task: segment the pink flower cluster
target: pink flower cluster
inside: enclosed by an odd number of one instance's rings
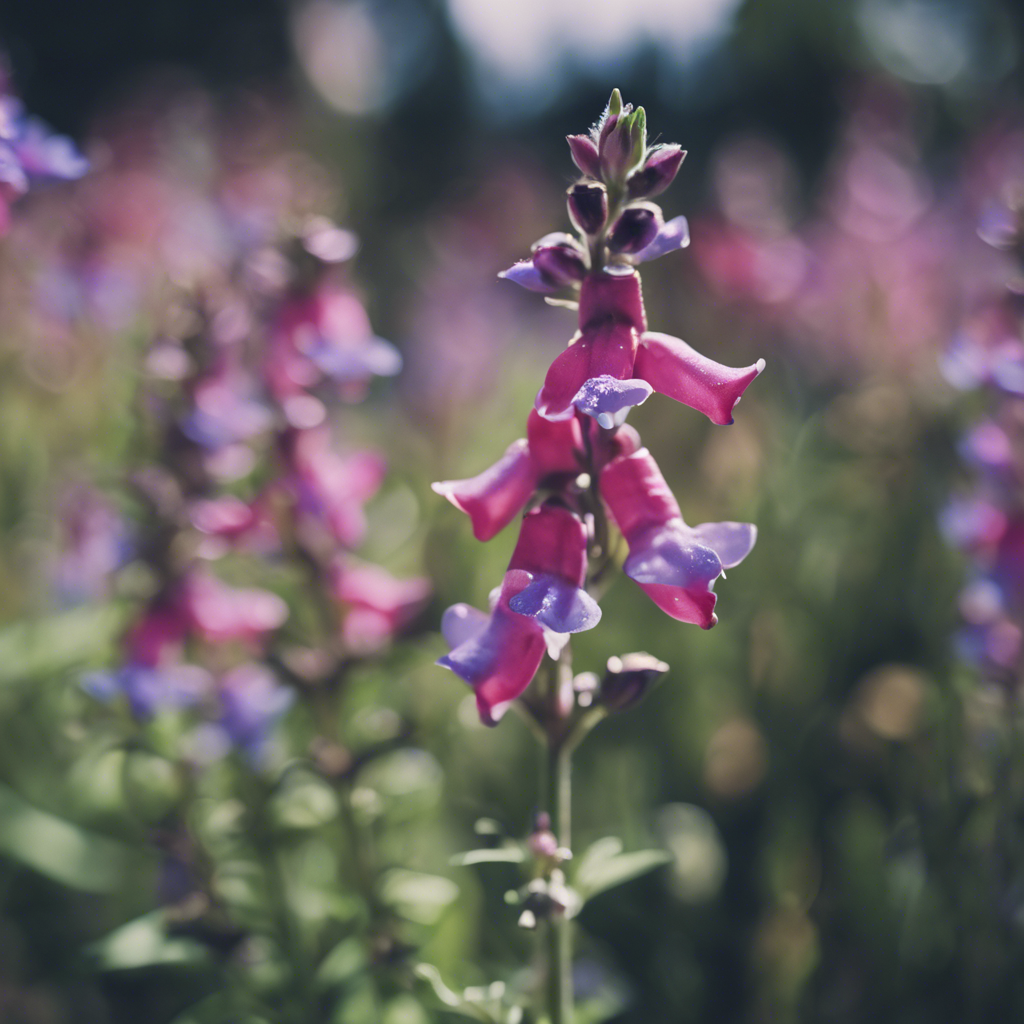
[[[902,373],[934,358],[955,325],[963,271],[959,211],[939,195],[925,174],[910,130],[906,99],[894,93],[880,91],[859,96],[826,179],[818,212],[802,218],[797,209],[795,172],[779,149],[763,139],[740,139],[725,147],[715,163],[714,182],[720,211],[694,224],[693,241],[699,273],[720,297],[780,329],[785,341],[805,357],[816,374],[889,369]]]
[[[596,520],[609,514],[629,546],[623,570],[670,617],[709,628],[716,623],[714,582],[749,553],[757,536],[755,526],[741,522],[688,526],[651,453],[625,421],[628,411],[656,391],[706,414],[714,423],[728,424],[744,390],[763,369],[764,361],[738,370],[712,361],[676,338],[648,330],[636,264],[685,246],[688,236],[684,217],[665,223],[659,208],[648,200],[670,185],[685,155],[678,146],[647,147],[644,110],[623,106],[616,90],[600,122],[589,135],[568,138],[573,158],[585,177],[568,190],[569,215],[579,235],[551,234],[535,244],[532,256],[501,275],[534,291],[572,290],[578,297],[578,332],[551,365],[527,423],[527,437],[512,443],[500,461],[474,478],[436,483],[433,489],[470,516],[475,537],[486,542],[527,508],[521,522],[519,539],[489,614],[459,603],[446,611],[441,628],[452,650],[438,661],[472,686],[483,722],[494,725],[531,682],[547,650],[555,658],[571,634],[595,627],[602,612],[588,589],[592,559],[608,558],[597,536]]]
[[[944,510],[939,522],[949,542],[968,554],[971,575],[958,600],[963,624],[958,636],[959,654],[979,667],[989,680],[1011,689],[1018,687],[1024,651],[1024,342],[1018,285],[1024,239],[1024,210],[1020,202],[1020,157],[1024,157],[1024,137],[1017,137],[1017,173],[1008,174],[1001,183],[1003,198],[986,204],[978,234],[1005,257],[1000,272],[963,324],[940,362],[948,382],[963,390],[985,389],[990,399],[988,414],[971,425],[960,440],[960,454],[971,475],[971,488],[953,499]]]
[[[135,547],[155,579],[154,592],[124,637],[124,663],[118,670],[89,677],[91,691],[106,697],[122,694],[140,718],[167,707],[201,707],[220,738],[214,742],[208,727],[201,745],[208,753],[233,745],[257,757],[294,692],[279,682],[267,662],[283,665],[279,634],[289,618],[289,604],[268,589],[229,586],[214,570],[216,564],[251,575],[287,561],[308,580],[301,598],[319,605],[325,635],[319,639],[325,678],[348,659],[376,655],[415,618],[430,596],[429,582],[422,578],[402,579],[354,555],[368,533],[365,507],[385,481],[386,463],[376,452],[337,449],[329,413],[332,401],[361,399],[374,377],[396,374],[402,363],[396,348],[373,334],[363,305],[341,269],[358,248],[355,236],[287,199],[268,207],[259,187],[252,196],[237,177],[213,202],[202,198],[212,222],[232,226],[212,259],[195,268],[196,276],[174,282],[175,268],[163,266],[174,299],[146,359],[145,407],[157,445],[150,464],[137,470],[132,482],[147,511]],[[259,176],[251,167],[243,177],[252,184]]]

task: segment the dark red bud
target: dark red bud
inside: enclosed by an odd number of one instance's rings
[[[604,226],[608,215],[608,203],[607,190],[603,184],[596,182],[581,182],[568,189],[568,209],[570,217],[576,227],[586,235],[594,235],[600,232]]]
[[[595,178],[600,177],[600,165],[597,147],[592,139],[586,135],[569,135],[567,139],[573,160],[582,173]]]
[[[655,196],[666,190],[675,178],[687,152],[676,145],[666,145],[652,149],[642,168],[633,173],[629,178],[627,184],[629,196],[633,198],[641,198]]]
[[[536,249],[532,257],[534,265],[544,279],[554,286],[563,287],[582,280],[586,276],[587,268],[579,251],[569,245],[555,245]]]
[[[639,203],[626,208],[612,227],[608,237],[608,245],[611,252],[623,254],[634,254],[642,250],[654,240],[663,225],[663,218],[659,207],[649,203]]]
[[[637,652],[609,658],[606,673],[601,685],[600,701],[611,712],[622,711],[637,704],[647,692],[670,668],[667,664],[647,653]]]

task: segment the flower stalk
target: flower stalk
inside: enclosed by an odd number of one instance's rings
[[[685,217],[666,222],[659,207],[647,200],[669,186],[686,154],[676,145],[647,147],[645,112],[625,104],[616,89],[592,133],[568,137],[572,157],[584,177],[567,191],[568,215],[579,235],[552,232],[533,244],[531,256],[498,275],[534,292],[569,294],[553,301],[578,311],[578,331],[550,366],[527,422],[526,437],[513,442],[495,465],[470,479],[435,482],[433,489],[470,517],[476,539],[487,542],[522,514],[519,537],[501,585],[493,592],[490,613],[459,603],[446,611],[441,628],[451,651],[437,661],[471,685],[482,722],[495,727],[510,707],[524,712],[544,751],[540,816],[529,844],[536,859],[519,924],[528,928],[543,925],[545,957],[542,1018],[550,1024],[569,1024],[573,1018],[572,923],[582,901],[567,882],[563,865],[571,856],[571,752],[606,714],[631,707],[668,667],[652,655],[636,653],[610,659],[603,682],[593,672],[572,676],[570,635],[596,627],[602,615],[598,601],[616,564],[620,537],[630,550],[621,568],[669,617],[708,629],[716,624],[714,583],[749,554],[757,535],[753,524],[726,522],[688,526],[656,462],[625,417],[657,391],[700,412],[717,424],[728,424],[745,389],[764,370],[763,360],[745,368],[726,367],[696,352],[682,340],[648,330],[637,265],[685,247],[690,239]]]

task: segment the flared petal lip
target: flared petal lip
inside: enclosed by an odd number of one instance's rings
[[[587,379],[573,398],[573,407],[593,418],[606,430],[622,424],[630,408],[643,404],[655,389],[646,381],[638,378],[619,379],[608,375]]]
[[[559,290],[558,286],[546,281],[531,259],[518,262],[512,266],[498,274],[499,279],[508,280],[528,290],[540,293],[551,293]]]
[[[656,236],[648,245],[631,257],[635,262],[640,263],[648,261],[689,246],[690,240],[689,228],[687,220],[684,216],[677,216],[663,225]]]

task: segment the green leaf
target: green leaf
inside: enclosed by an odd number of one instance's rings
[[[128,862],[128,848],[114,840],[94,834],[49,813],[35,808],[10,789],[0,785],[0,852],[58,882],[76,889],[93,892],[112,892],[122,885]]]
[[[453,866],[463,867],[486,863],[522,863],[525,859],[525,851],[519,846],[505,846],[497,848],[483,848],[471,850],[453,856],[449,863]]]
[[[162,965],[194,963],[205,958],[207,952],[199,943],[191,939],[179,937],[169,937],[166,931],[164,911],[151,912],[120,927],[92,947],[92,952],[103,970],[127,970]]]
[[[120,605],[110,604],[98,607],[91,606],[74,609],[39,620],[12,624],[0,631],[0,683],[10,683],[22,679],[48,675],[76,666],[95,662],[106,654],[123,625],[125,612]]]
[[[393,869],[384,876],[380,886],[381,898],[401,915],[411,921],[419,924],[430,925],[437,921],[448,906],[458,897],[459,887],[449,879],[401,869]]]
[[[486,1024],[500,1024],[500,1019],[478,1003],[467,1002],[463,996],[449,988],[444,982],[437,968],[432,964],[418,963],[413,970],[416,977],[427,983],[438,1001],[447,1009]]]
[[[621,842],[617,839],[609,837],[595,842],[583,856],[574,877],[574,885],[584,899],[588,899],[600,893],[632,880],[670,862],[671,855],[665,850],[644,850],[621,854]]]

